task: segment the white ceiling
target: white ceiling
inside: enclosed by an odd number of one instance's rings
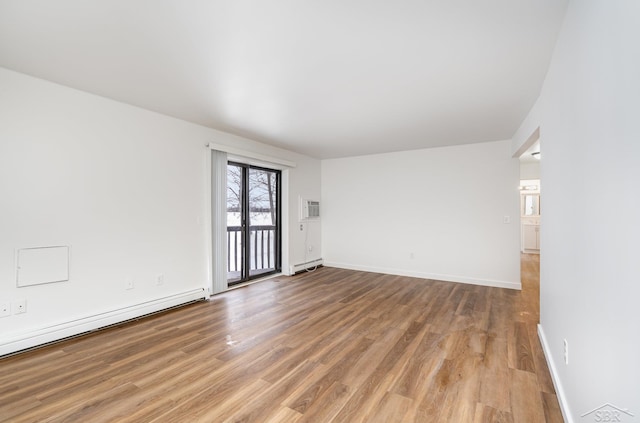
[[[538,97],[565,9],[567,0],[81,0],[0,0],[0,66],[193,122],[320,158],[338,157],[506,139],[511,137]]]

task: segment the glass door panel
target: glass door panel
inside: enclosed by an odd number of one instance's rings
[[[232,285],[281,270],[280,193],[280,171],[256,167],[244,164],[229,162],[227,170],[227,222],[228,284]]]
[[[278,210],[277,185],[278,175],[276,171],[259,168],[249,168],[249,175],[249,260],[249,273],[250,277],[274,272],[277,268],[278,256],[277,252],[278,238]]]
[[[243,269],[244,256],[243,251],[243,218],[244,200],[243,178],[244,168],[240,166],[229,163],[227,169],[227,270],[227,277],[229,285],[244,280]]]

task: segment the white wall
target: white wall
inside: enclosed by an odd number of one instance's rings
[[[595,415],[580,416],[606,403],[627,409],[636,416],[621,415],[622,421],[640,420],[640,306],[640,266],[640,236],[638,182],[640,178],[640,105],[640,57],[637,53],[640,36],[640,2],[629,1],[591,0],[571,1],[543,89],[537,104],[514,138],[512,150],[516,151],[532,130],[539,126],[544,154],[541,164],[541,181],[544,186],[544,210],[541,228],[541,333],[568,421],[595,421]],[[565,365],[563,355],[563,338],[569,342],[569,363]]]
[[[207,212],[206,199],[208,142],[225,143],[260,153],[296,162],[298,166],[288,172],[289,188],[284,197],[296,198],[300,195],[319,195],[320,173],[319,161],[220,132],[0,68],[0,303],[27,299],[27,313],[0,318],[0,354],[99,325],[101,315],[117,321],[166,304],[163,299],[204,289],[208,282]],[[16,288],[14,264],[15,250],[19,248],[69,244],[72,249],[70,281],[23,288]],[[299,234],[291,231],[297,225],[297,207],[296,222],[287,222],[287,260],[297,260],[304,247]],[[134,279],[135,289],[125,291],[125,278]],[[156,285],[157,274],[164,274],[164,285]],[[320,246],[319,235],[310,234],[313,244]]]
[[[520,162],[520,179],[540,179],[540,162]]]
[[[511,157],[510,141],[493,142],[322,161],[323,248],[325,263],[332,266],[453,281],[519,288],[519,162]],[[510,216],[511,224],[503,224],[503,216]]]
[[[288,254],[289,258],[289,265],[296,265],[322,258],[321,228],[323,223],[322,219],[314,221],[300,222],[299,198],[314,200],[319,200],[321,196],[321,161],[307,158],[306,160],[298,160],[299,166],[290,171],[289,180],[291,195],[289,201],[289,236],[291,248]],[[298,170],[304,167],[304,173]],[[283,273],[289,270],[283,267]]]

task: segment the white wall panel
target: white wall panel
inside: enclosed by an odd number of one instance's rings
[[[453,281],[516,288],[520,287],[518,206],[519,162],[511,157],[510,141],[495,142],[329,160],[322,161],[323,252],[326,265]],[[512,223],[502,223],[506,215]]]
[[[319,195],[320,167],[319,161],[242,138],[0,68],[0,242],[0,301],[28,301],[28,312],[0,319],[0,346],[10,338],[13,345],[25,346],[20,337],[76,321],[104,315],[120,315],[122,309],[149,310],[139,304],[164,304],[163,298],[192,298],[194,292],[209,285],[209,252],[207,230],[207,144],[211,142],[230,145],[298,163],[297,168],[288,171],[288,189],[282,197],[296,199],[300,195]],[[15,250],[26,247],[72,245],[68,282],[16,288]],[[297,222],[285,221],[285,249],[296,261],[305,248],[298,233],[290,235]],[[310,237],[320,250],[319,234],[313,233]],[[125,289],[128,280],[133,280],[134,289]],[[158,275],[163,275],[164,283],[157,284]],[[288,208],[298,208],[296,201]]]

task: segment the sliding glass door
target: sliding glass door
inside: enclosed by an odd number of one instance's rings
[[[262,276],[281,271],[280,171],[237,163],[229,162],[227,170],[227,212],[228,284],[232,285]]]

